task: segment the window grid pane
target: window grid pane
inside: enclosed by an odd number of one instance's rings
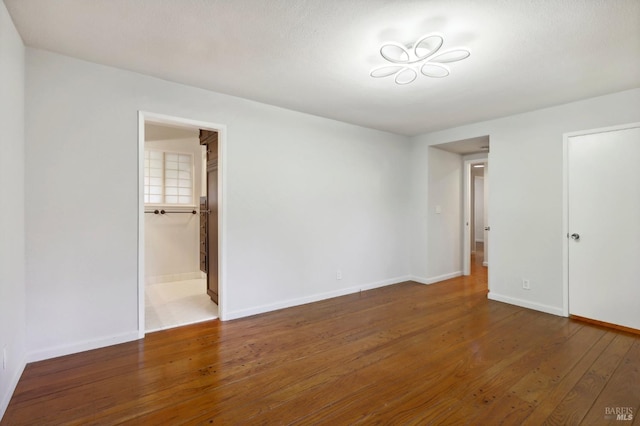
[[[162,198],[162,191],[163,189],[161,184],[163,179],[162,158],[163,157],[162,152],[145,150],[144,157],[145,158],[144,163],[145,168],[144,173],[144,199],[145,203],[152,203],[161,202]]]
[[[159,151],[145,150],[144,155],[144,202],[158,204],[192,205],[193,199],[193,159],[192,154],[184,153],[171,153]]]

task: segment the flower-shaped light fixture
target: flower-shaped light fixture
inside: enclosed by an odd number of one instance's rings
[[[377,78],[395,76],[395,82],[400,85],[409,84],[417,78],[419,72],[427,77],[440,78],[448,76],[451,72],[445,64],[459,61],[470,57],[470,51],[463,48],[457,48],[444,51],[439,51],[445,41],[440,34],[428,34],[418,39],[414,45],[405,46],[394,42],[388,42],[382,45],[380,49],[381,56],[390,63],[377,68],[371,71],[370,76]]]

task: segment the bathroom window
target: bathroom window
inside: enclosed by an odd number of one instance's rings
[[[188,153],[171,152],[155,150],[145,150],[144,197],[145,204],[154,205],[177,205],[194,206],[193,183],[193,175],[194,163],[192,154]]]

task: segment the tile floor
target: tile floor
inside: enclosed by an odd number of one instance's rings
[[[145,316],[146,332],[156,331],[218,318],[218,307],[211,300],[206,293],[206,279],[193,279],[190,280],[151,284],[147,284],[145,288]]]

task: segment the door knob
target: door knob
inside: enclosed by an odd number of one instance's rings
[[[573,233],[572,235],[571,233],[571,238],[577,241],[580,239],[580,235],[577,233]]]
[[[486,231],[490,231],[490,227],[488,226],[483,229]]]

